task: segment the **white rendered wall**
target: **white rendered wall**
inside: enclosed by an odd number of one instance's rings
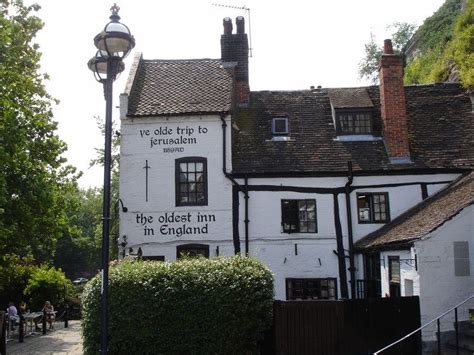
[[[324,278],[333,277],[338,278],[338,291],[340,297],[339,276],[337,257],[332,250],[337,250],[335,228],[333,195],[302,192],[272,191],[250,191],[248,203],[249,209],[249,245],[250,255],[256,256],[269,265],[275,276],[275,298],[280,299],[286,298],[285,278],[290,277]],[[395,187],[372,187],[362,188],[363,186],[421,182],[426,183],[455,180],[458,174],[436,174],[432,175],[414,175],[355,177],[352,185],[362,187],[350,194],[354,242],[371,232],[383,226],[385,224],[358,224],[356,193],[361,192],[389,192],[390,215],[391,220],[423,200],[420,184]],[[316,199],[318,233],[283,233],[281,227],[281,199]],[[308,177],[306,178],[248,178],[248,185],[266,185],[323,188],[342,188],[348,180],[344,177],[326,177],[316,178]],[[347,255],[349,248],[345,196],[341,193],[339,197],[339,213],[344,246]],[[245,252],[245,225],[244,221],[245,211],[244,193],[239,193],[239,232],[241,244],[241,250]],[[306,265],[302,257],[294,255],[294,244],[298,244],[298,251],[303,246],[315,261],[323,255],[327,261],[320,266],[312,264]],[[413,293],[418,294],[418,285],[416,278],[409,266],[402,263],[402,273],[409,275],[406,280],[413,280]],[[355,257],[356,279],[364,279],[362,257]],[[435,188],[430,190],[430,186],[444,186],[445,184],[428,185],[428,193],[438,190]],[[346,267],[349,268],[349,259],[346,257]],[[289,256],[296,260],[289,264]],[[347,271],[347,280],[350,281],[350,275]],[[287,262],[282,263],[286,256]],[[406,259],[413,259],[407,255]],[[238,181],[244,185],[243,180]]]
[[[415,243],[415,247],[418,259],[420,278],[420,288],[421,320],[423,324],[441,314],[470,296],[474,294],[474,207],[471,205],[425,238]],[[469,245],[470,271],[470,276],[455,276],[453,246],[453,241],[468,241]],[[459,309],[459,320],[468,320],[468,308],[474,308],[474,300]],[[442,329],[453,329],[454,312],[442,318]],[[431,329],[432,336],[435,329]]]
[[[174,260],[176,256],[176,246],[180,244],[199,243],[210,245],[210,256],[214,255],[214,249],[219,245],[222,255],[233,255],[232,240],[232,185],[222,172],[222,123],[219,116],[189,116],[174,118],[150,118],[130,120],[122,120],[121,135],[121,146],[120,197],[129,211],[120,215],[120,236],[127,235],[127,249],[141,247],[144,255],[165,255],[166,260]],[[175,195],[175,160],[184,157],[207,157],[208,201],[207,206],[176,206]],[[189,226],[195,231],[194,227],[200,228],[198,234],[181,234],[180,229],[189,231]],[[227,142],[230,142],[230,129],[227,128]],[[164,141],[171,138],[176,144]],[[148,166],[148,181],[145,175]],[[230,159],[227,164],[230,170]]]
[[[218,115],[186,116],[171,118],[158,118],[122,119],[120,197],[129,211],[120,215],[120,236],[127,235],[127,249],[141,247],[145,256],[163,255],[169,262],[176,259],[176,247],[181,244],[196,243],[209,245],[210,256],[234,254],[232,220],[232,184],[222,173],[222,123]],[[336,240],[333,195],[295,192],[251,192],[249,194],[249,255],[258,257],[270,267],[275,276],[275,298],[286,299],[285,279],[291,277],[320,278],[334,277],[338,279],[338,289],[340,297],[339,273],[337,259],[333,251],[337,250]],[[458,175],[451,174],[415,175],[355,177],[352,185],[362,187],[350,194],[351,201],[354,242],[384,224],[358,224],[356,201],[356,192],[388,192],[392,219],[421,201],[421,189],[419,185],[395,187],[367,187],[363,186],[422,182],[451,181]],[[175,206],[175,160],[180,157],[207,157],[208,179],[208,206]],[[281,199],[316,199],[318,233],[283,233],[281,229]],[[342,188],[348,180],[344,177],[300,178],[249,178],[248,185],[266,185],[329,188]],[[346,254],[349,249],[345,197],[341,192],[338,199],[341,227]],[[202,234],[169,234],[168,228],[179,228],[183,223],[169,221],[171,215],[186,219],[185,226],[204,228]],[[243,193],[239,193],[239,231],[241,251],[245,252],[245,202]],[[230,117],[227,117],[227,171],[231,171],[231,130]],[[360,260],[356,260],[356,280],[364,277]],[[428,185],[428,193],[434,193],[442,185]],[[178,144],[166,144],[164,139],[178,139]],[[204,216],[209,221],[197,221]],[[148,183],[145,179],[148,165]],[[298,256],[294,253],[297,244]],[[350,260],[346,257],[346,268]],[[243,186],[244,179],[238,179]],[[347,281],[351,277],[347,271]],[[148,185],[148,197],[145,191]]]

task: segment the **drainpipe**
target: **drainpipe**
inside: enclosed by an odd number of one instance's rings
[[[220,114],[220,118],[222,122],[223,142],[223,166],[222,170],[225,177],[232,181],[234,185],[238,186],[239,190],[242,190],[240,185],[239,184],[226,170],[226,130],[227,124],[224,117],[225,113]]]
[[[246,177],[245,182],[245,190],[243,190],[242,186],[233,178],[231,174],[227,172],[226,165],[226,132],[227,124],[225,120],[225,113],[223,113],[219,116],[222,122],[223,142],[223,156],[222,169],[224,176],[230,180],[237,188],[238,191],[243,191],[245,195],[245,248],[246,256],[248,256],[248,221],[249,223],[248,216],[248,182]],[[236,252],[240,252],[240,246],[236,249]],[[234,243],[236,243],[235,239]]]
[[[347,216],[348,239],[349,243],[349,264],[351,291],[351,298],[354,299],[356,298],[356,289],[355,270],[355,266],[353,242],[353,236],[352,219],[350,198],[351,186],[353,182],[352,167],[352,162],[348,160],[348,180],[345,185],[346,210]]]
[[[245,221],[244,219],[245,227],[245,255],[248,256],[249,254],[249,229],[248,208],[248,201],[249,197],[248,190],[248,178],[249,177],[245,176],[245,189],[244,193],[245,205]]]

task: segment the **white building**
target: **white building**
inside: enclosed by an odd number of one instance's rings
[[[354,247],[368,258],[380,260],[381,266],[377,277],[380,281],[382,295],[415,296],[420,296],[421,323],[427,323],[454,306],[474,295],[474,274],[473,270],[474,240],[474,172],[456,180],[444,189],[405,212],[383,227],[358,241]],[[451,329],[454,321],[454,311],[442,319],[443,328]],[[472,302],[459,310],[459,320],[468,320],[467,308],[474,306]],[[428,335],[434,335],[435,327],[428,328]]]
[[[369,261],[355,254],[354,243],[415,206],[473,168],[473,150],[471,142],[474,131],[469,95],[458,84],[441,84],[403,87],[402,60],[391,51],[391,43],[387,42],[381,65],[381,86],[333,89],[321,88],[297,91],[249,91],[247,36],[244,32],[243,18],[237,18],[237,33],[233,33],[230,19],[224,19],[224,33],[221,38],[221,59],[173,60],[146,60],[138,55],[131,71],[126,91],[121,97],[121,155],[120,196],[128,211],[120,214],[120,235],[125,244],[124,254],[141,252],[143,257],[173,261],[183,252],[208,256],[246,254],[259,258],[269,266],[275,275],[275,298],[283,299],[356,297],[359,283],[359,293],[366,294],[368,283],[362,280],[373,279]],[[373,267],[380,266],[375,260]]]

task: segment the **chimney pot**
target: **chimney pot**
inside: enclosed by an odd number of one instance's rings
[[[394,54],[392,43],[391,39],[385,39],[384,42],[384,47],[383,54]]]
[[[233,27],[231,18],[227,17],[226,16],[223,20],[224,32],[224,34],[232,34]]]
[[[245,21],[243,16],[238,16],[237,18],[236,16],[236,20],[237,32],[238,34],[242,34],[245,33]]]

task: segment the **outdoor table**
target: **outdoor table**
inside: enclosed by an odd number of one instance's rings
[[[32,313],[27,313],[23,314],[24,319],[29,323],[29,332],[25,335],[29,336],[32,336],[36,334],[33,330],[33,327],[34,319],[42,316],[43,314],[43,312],[30,312]]]

